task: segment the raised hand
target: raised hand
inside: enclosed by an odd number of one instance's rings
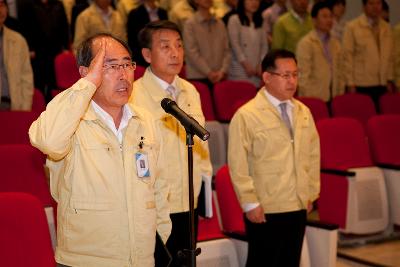
[[[90,64],[88,68],[87,74],[85,78],[93,83],[98,87],[101,85],[103,78],[103,67],[107,44],[107,39],[105,38],[101,38],[94,40],[94,42],[92,48],[93,52],[95,55]]]

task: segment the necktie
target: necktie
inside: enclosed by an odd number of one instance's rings
[[[171,85],[169,85],[166,90],[167,90],[167,91],[169,94],[171,98],[171,99],[176,100],[177,94],[175,87],[174,87]]]
[[[287,127],[289,131],[292,138],[293,138],[293,134],[291,125],[289,117],[286,109],[287,103],[283,102],[284,103],[280,103],[279,106],[281,110],[281,115],[282,119]]]

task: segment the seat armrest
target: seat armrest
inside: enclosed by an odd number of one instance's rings
[[[356,173],[351,171],[340,170],[334,169],[321,169],[321,171],[322,173],[331,174],[342,176],[348,176],[352,177],[356,176]]]

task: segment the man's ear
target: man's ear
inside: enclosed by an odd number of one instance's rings
[[[262,74],[262,78],[265,84],[268,84],[269,82],[270,74],[266,71],[265,70]]]
[[[148,48],[142,48],[142,55],[143,57],[147,63],[151,64],[151,50]]]
[[[82,78],[86,76],[88,73],[88,67],[83,66],[79,66],[79,71],[80,75]]]

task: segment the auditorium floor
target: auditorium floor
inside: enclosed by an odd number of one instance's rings
[[[338,248],[338,253],[347,256],[364,261],[371,263],[367,265],[345,265],[352,263],[346,260],[345,264],[341,262],[342,258],[338,257],[338,267],[355,266],[387,266],[400,267],[400,240],[395,241],[388,241],[376,244],[369,244],[357,247],[345,248]]]

